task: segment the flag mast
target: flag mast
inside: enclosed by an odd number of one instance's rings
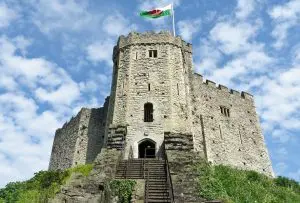
[[[173,20],[172,18],[173,24],[173,32],[174,38],[176,36],[175,27],[175,17],[174,13],[175,15],[174,10],[174,5],[172,2],[172,16]]]

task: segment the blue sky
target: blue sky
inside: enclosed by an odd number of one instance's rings
[[[109,94],[112,68],[111,56],[113,47],[119,35],[134,31],[143,32],[149,30],[171,30],[171,17],[147,21],[137,15],[138,11],[167,5],[171,0],[81,0],[29,0],[25,1],[7,0],[0,0],[0,164],[0,187],[11,181],[23,180],[32,176],[34,172],[47,169],[55,130],[77,113],[81,107],[98,107],[102,105],[105,97]],[[228,0],[224,1],[198,0],[174,0],[175,7],[176,33],[193,44],[194,60],[194,69],[206,78],[234,89],[247,91],[255,95],[256,104],[275,173],[300,180],[300,162],[298,157],[300,150],[300,32],[300,0]]]

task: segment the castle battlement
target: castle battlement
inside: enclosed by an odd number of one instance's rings
[[[231,89],[224,85],[220,84],[217,85],[217,83],[213,81],[209,80],[208,79],[204,80],[202,75],[197,73],[194,73],[194,76],[200,81],[204,84],[210,87],[218,89],[218,90],[226,92],[231,94],[243,98],[241,99],[245,99],[249,100],[254,101],[254,96],[249,93],[242,91],[243,92],[236,91],[238,90]]]
[[[164,44],[162,45],[168,44],[182,48],[184,51],[192,53],[192,44],[188,43],[183,40],[178,36],[174,37],[169,31],[162,31],[158,33],[152,32],[139,33],[135,32],[132,32],[127,35],[129,36],[123,36],[123,35],[119,37],[117,45],[114,48],[114,53],[117,53],[118,48],[119,49],[121,50],[130,46],[137,45],[161,44]]]

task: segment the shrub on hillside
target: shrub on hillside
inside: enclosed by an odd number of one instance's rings
[[[278,202],[291,203],[300,202],[300,198],[299,185],[296,181],[280,177],[273,179],[253,171],[240,170],[227,166],[220,165],[218,166],[211,166],[207,164],[198,164],[198,172],[199,194],[200,196],[211,200],[218,199],[228,203],[239,203],[243,202],[248,203],[280,203]]]
[[[5,188],[0,189],[0,203],[4,202],[6,203],[10,203],[43,202],[47,202],[48,199],[54,197],[56,193],[60,190],[61,185],[63,185],[74,172],[78,173],[82,173],[84,176],[88,176],[93,167],[90,163],[89,165],[80,165],[74,168],[71,168],[64,171],[59,170],[55,171],[42,171],[35,173],[34,177],[27,181],[21,182],[14,182],[7,184]]]

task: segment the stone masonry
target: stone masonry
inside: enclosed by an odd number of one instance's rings
[[[124,159],[130,157],[139,158],[141,145],[146,142],[152,143],[155,147],[155,156],[163,158],[164,143],[168,148],[169,153],[176,154],[176,151],[189,150],[213,164],[223,164],[249,170],[254,170],[273,177],[273,171],[255,107],[253,96],[248,93],[235,91],[211,81],[203,79],[201,75],[194,73],[192,59],[192,45],[185,42],[179,37],[174,37],[168,32],[152,33],[131,33],[126,37],[121,35],[113,52],[113,70],[111,92],[110,97],[106,101],[104,107],[97,109],[82,109],[76,117],[56,131],[49,169],[62,169],[81,164],[93,162],[102,147],[118,145],[124,154]],[[150,104],[154,107],[151,115],[154,119],[149,122],[145,122],[145,104]]]
[[[64,124],[62,128],[57,130],[55,134],[49,167],[49,170],[64,169],[72,167],[81,164],[92,163],[100,152],[103,144],[106,121],[106,117],[108,106],[108,98],[107,98],[103,108],[93,109],[82,108],[79,113],[68,122]]]

